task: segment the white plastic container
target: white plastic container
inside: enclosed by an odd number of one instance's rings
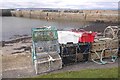
[[[79,39],[80,36],[81,38],[82,34],[83,33],[77,33],[69,31],[58,31],[58,42],[61,44],[67,44],[67,42],[69,42],[78,43]]]

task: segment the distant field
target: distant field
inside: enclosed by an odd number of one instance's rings
[[[56,73],[52,74],[50,74],[34,77],[37,78],[118,78],[118,68],[111,68],[107,69],[89,69],[78,71],[72,71],[68,72],[58,73],[54,74]]]

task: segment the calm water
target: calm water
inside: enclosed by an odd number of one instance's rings
[[[63,21],[65,22],[61,21],[57,22],[59,21],[48,21],[44,20],[32,19],[25,18],[15,17],[2,17],[2,40],[7,40],[14,36],[15,35],[31,35],[31,28],[39,27],[46,26],[44,25],[49,26],[53,26],[57,28],[58,29],[62,29],[69,30],[73,28],[80,28],[88,25],[91,23],[85,22],[71,22]]]

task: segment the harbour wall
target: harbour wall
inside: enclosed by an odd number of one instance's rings
[[[11,11],[15,10],[13,9],[0,9],[0,16],[12,16],[11,13]]]
[[[21,17],[31,18],[40,19],[55,20],[66,20],[70,21],[68,20],[73,21],[96,21],[111,22],[117,22],[118,20],[118,11],[116,10],[82,10],[75,12],[66,12],[64,11],[52,12],[40,10],[22,10],[16,11],[18,10],[14,11],[16,10],[12,11],[11,10],[12,16]]]

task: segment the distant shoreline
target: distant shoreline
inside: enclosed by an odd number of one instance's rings
[[[0,16],[12,16],[11,11],[15,10],[13,9],[1,9]]]

